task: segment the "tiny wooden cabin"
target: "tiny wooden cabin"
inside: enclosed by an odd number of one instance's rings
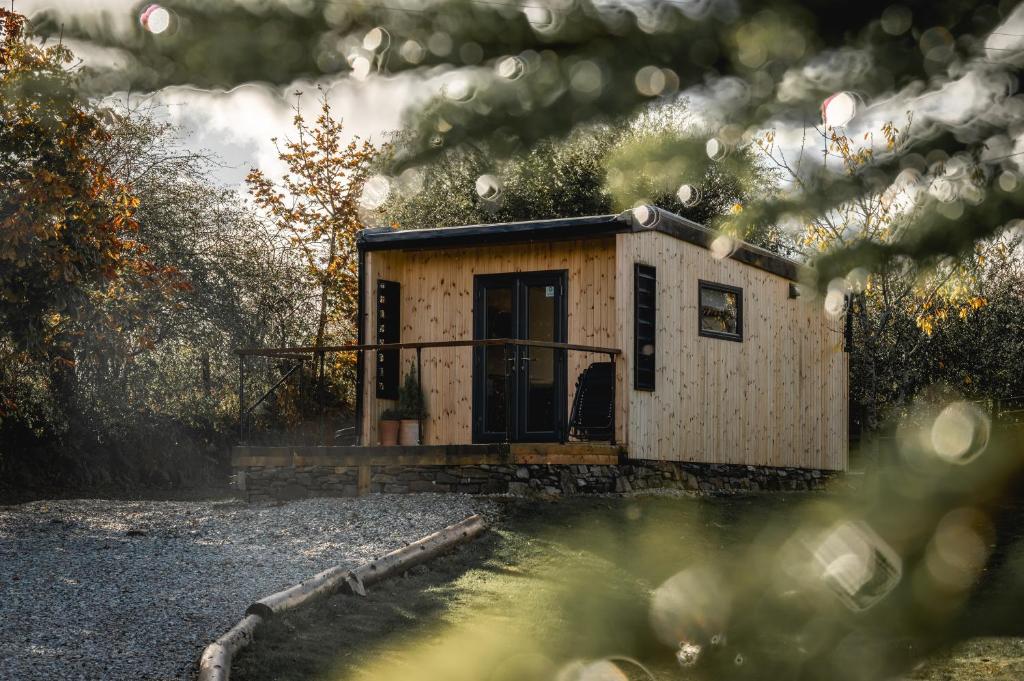
[[[395,406],[399,381],[418,361],[427,414],[421,425],[423,445],[455,445],[498,442],[561,443],[572,439],[570,418],[579,375],[592,364],[614,363],[613,426],[608,438],[631,459],[779,466],[842,470],[847,466],[847,365],[842,321],[827,317],[820,302],[799,297],[796,286],[801,266],[776,254],[742,243],[715,242],[716,232],[657,208],[644,207],[621,214],[531,222],[415,230],[369,229],[359,233],[361,302],[359,343],[439,343],[430,347],[366,352],[360,371],[359,432],[362,445],[376,445],[378,420],[384,410]],[[524,344],[460,345],[445,342],[507,338]]]

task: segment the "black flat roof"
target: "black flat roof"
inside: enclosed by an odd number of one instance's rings
[[[544,241],[564,241],[597,237],[629,232],[658,231],[706,249],[721,234],[695,222],[656,207],[643,207],[616,215],[603,215],[520,222],[420,229],[398,230],[386,227],[361,230],[357,236],[357,247],[363,251],[440,249]],[[772,252],[743,242],[738,242],[729,257],[793,281],[799,280],[803,265]]]

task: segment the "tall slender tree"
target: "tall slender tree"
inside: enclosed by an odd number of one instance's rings
[[[247,178],[250,193],[257,206],[267,213],[279,232],[304,258],[309,276],[320,292],[314,346],[321,349],[329,335],[350,341],[354,336],[358,301],[355,235],[361,227],[358,202],[376,151],[371,143],[355,137],[346,142],[343,122],[334,116],[326,95],[322,94],[319,103],[319,113],[314,123],[307,122],[297,102],[293,120],[295,136],[280,143],[275,137],[279,157],[288,171],[276,182],[260,169],[252,169]],[[337,333],[330,334],[329,324],[332,319],[338,320]]]

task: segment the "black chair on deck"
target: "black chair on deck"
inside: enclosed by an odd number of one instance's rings
[[[611,440],[614,432],[614,416],[615,366],[613,362],[597,362],[589,365],[577,379],[569,426],[569,436],[579,440],[596,441]]]

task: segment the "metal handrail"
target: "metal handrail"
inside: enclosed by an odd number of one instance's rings
[[[251,405],[245,408],[244,414],[248,414],[252,411],[271,395],[297,370],[301,368],[304,359],[298,359],[299,363],[294,366],[285,373],[280,380],[269,389],[257,400]]]
[[[621,350],[617,348],[553,342],[503,338],[494,339],[471,339],[467,340],[412,342],[372,344],[353,344],[317,347],[313,346],[268,348],[239,348],[235,353],[242,356],[256,356],[279,357],[289,354],[293,356],[300,355],[313,355],[322,353],[422,349],[433,348],[501,346],[506,345],[539,347],[605,354],[621,355]]]
[[[244,358],[252,356],[299,360],[299,367],[303,359],[322,360],[327,353],[348,352],[369,352],[391,350],[416,350],[416,370],[417,382],[422,381],[421,353],[423,349],[466,347],[504,347],[505,354],[506,389],[505,393],[506,429],[506,443],[510,441],[511,418],[508,397],[510,393],[508,383],[511,379],[508,356],[510,347],[534,347],[608,355],[612,362],[623,352],[617,348],[533,340],[502,338],[476,339],[367,344],[352,344],[328,346],[311,346],[264,348],[241,348],[236,350],[240,363],[239,403],[240,434],[243,441],[245,436],[244,425],[246,415],[281,385],[294,372],[295,368],[286,373],[268,392],[249,408],[244,408]],[[615,441],[614,428],[611,442]],[[422,437],[422,421],[419,429]]]

